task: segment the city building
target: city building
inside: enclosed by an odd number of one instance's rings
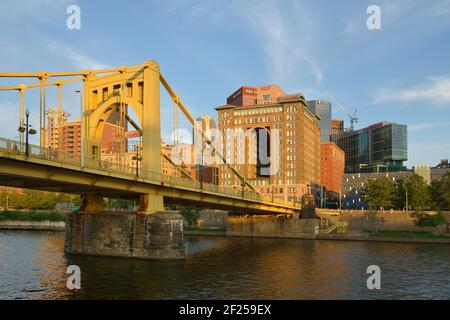
[[[413,170],[414,174],[421,176],[423,179],[427,184],[428,185],[430,185],[431,181],[431,170],[430,165],[415,165],[417,166],[413,166]]]
[[[218,175],[219,170],[214,158],[211,157],[211,146],[206,143],[202,138],[200,132],[194,133],[194,149],[197,153],[195,156],[195,164],[191,168],[191,174],[194,179],[201,181],[205,183],[218,184]],[[215,121],[211,116],[204,115],[197,118],[197,123],[199,127],[205,134],[205,138],[212,142],[213,142],[216,137],[215,132],[217,128]]]
[[[431,167],[430,170],[431,181],[440,179],[443,176],[448,172],[450,171],[450,165],[448,159],[442,159],[440,163],[436,166],[435,167]]]
[[[202,137],[201,132],[194,132],[194,145],[196,146],[195,150],[198,154],[195,155],[195,162],[200,165],[205,166],[214,166],[214,165],[209,158],[209,154],[208,151],[210,147]],[[207,115],[199,116],[196,121],[198,126],[205,134],[205,138],[211,141],[213,140],[215,135],[215,131],[217,128],[216,124],[213,118]]]
[[[57,150],[78,156],[81,154],[81,122],[79,118],[72,121],[68,120],[69,114],[63,111],[61,115],[56,109],[49,109],[47,113],[46,143],[49,148],[53,150]],[[121,148],[125,151],[127,140],[126,132],[122,126],[116,125],[111,122],[106,122],[103,129],[101,144],[101,153],[118,153]],[[114,120],[116,116],[113,112],[113,117],[107,120]]]
[[[320,138],[321,142],[326,143],[330,141],[331,133],[332,133],[331,129],[332,121],[331,117],[332,111],[330,102],[322,100],[314,100],[310,101],[307,101],[308,107],[310,111],[316,114],[320,118],[319,122],[320,134]]]
[[[227,99],[228,103],[234,102],[234,105],[228,104],[216,108],[218,115],[218,128],[225,141],[220,150],[230,164],[257,190],[263,194],[282,199],[300,202],[303,195],[313,193],[320,198],[320,131],[318,127],[318,117],[310,111],[302,94],[282,95],[283,91],[276,86],[272,86],[273,95],[266,97],[270,104],[258,103],[258,99],[252,101],[247,97],[240,97],[235,93]],[[241,189],[239,179],[232,174],[226,165],[220,163],[219,170],[219,185],[228,188]],[[242,95],[247,87],[243,87],[236,91]],[[234,134],[229,138],[230,131]],[[239,104],[236,100],[245,102]]]
[[[72,121],[67,121],[61,125],[58,146],[58,150],[77,157],[81,156],[81,121],[79,118]]]
[[[203,115],[199,117],[198,117],[196,121],[199,126],[206,135],[208,139],[211,139],[211,130],[217,129],[216,123],[212,117],[207,115]]]
[[[196,165],[191,167],[191,176],[196,180],[201,181],[204,183],[206,183],[218,185],[219,183],[219,167]]]
[[[344,171],[345,159],[345,155],[342,149],[341,149],[333,142],[329,142],[325,143],[320,143],[320,154],[321,160],[320,164],[321,176],[321,184],[327,192],[327,197],[331,197],[335,198],[340,196],[342,193],[342,182]]]
[[[343,120],[333,119],[331,121],[331,141],[337,143],[339,139],[344,133],[344,122]]]
[[[48,148],[53,149],[58,149],[59,147],[60,123],[63,124],[68,121],[69,114],[66,112],[59,112],[55,109],[51,108],[47,112],[47,126],[45,134],[46,138],[46,142],[45,143]]]
[[[380,122],[365,128],[353,131],[345,131],[338,140],[337,144],[345,153],[346,160],[345,163],[345,173],[366,172],[381,172],[385,171],[390,172],[403,171],[407,169],[402,163],[407,160],[407,126],[395,123],[387,122]]]
[[[230,105],[239,106],[243,107],[276,103],[278,98],[287,94],[278,86],[272,83],[272,85],[262,86],[243,86],[237,90],[227,98],[227,104]]]
[[[341,201],[342,209],[349,210],[367,210],[368,207],[364,200],[363,193],[365,188],[367,184],[370,179],[377,179],[382,177],[386,177],[394,182],[398,180],[403,180],[410,179],[414,173],[411,171],[403,171],[401,172],[375,173],[356,173],[344,174],[343,179],[343,195]]]

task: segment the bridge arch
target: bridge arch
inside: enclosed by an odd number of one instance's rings
[[[100,141],[104,127],[104,126],[113,111],[120,107],[120,102],[132,108],[134,112],[138,117],[138,121],[142,124],[142,115],[143,105],[136,99],[132,97],[128,97],[112,96],[105,101],[101,103],[99,107],[98,107],[91,111],[90,117],[91,127],[95,129],[90,133],[90,139],[94,141]]]

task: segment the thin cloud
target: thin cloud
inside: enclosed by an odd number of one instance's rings
[[[438,123],[419,123],[421,124],[416,124],[408,125],[408,131],[413,132],[425,130],[443,126],[448,124]]]
[[[407,88],[394,89],[390,88],[384,88],[377,90],[373,96],[374,103],[395,102],[405,102],[426,101],[431,102],[435,105],[440,106],[450,106],[450,76],[431,77],[426,84],[422,84]]]
[[[204,25],[211,24],[222,25],[231,23],[234,30],[238,29],[243,33],[250,33],[252,37],[262,49],[268,61],[266,68],[274,82],[280,83],[281,85],[299,81],[300,76],[303,79],[310,77],[318,84],[322,83],[323,75],[322,67],[316,58],[320,52],[316,43],[321,38],[318,31],[319,21],[303,1],[279,1],[267,0],[261,5],[261,1],[253,0],[243,1],[239,0],[221,1],[208,1],[186,0],[169,2],[166,8],[166,13],[172,17],[182,11],[183,13],[181,24],[200,24]]]
[[[240,4],[239,13],[244,22],[249,25],[252,32],[265,51],[269,58],[272,71],[276,82],[285,83],[297,77],[300,72],[304,74],[310,73],[314,78],[317,84],[321,83],[323,76],[321,67],[314,58],[314,40],[317,39],[315,31],[317,27],[312,14],[304,4],[300,2],[281,2],[269,1],[263,6],[250,2],[246,3],[247,8],[242,8],[242,4]],[[248,12],[253,12],[249,16]]]
[[[105,69],[110,68],[110,66],[95,59],[75,49],[61,43],[54,41],[49,41],[48,50],[61,58],[67,59],[75,68],[80,69]]]

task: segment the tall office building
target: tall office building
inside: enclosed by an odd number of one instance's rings
[[[197,123],[202,130],[203,130],[209,139],[211,138],[211,130],[215,129],[217,128],[216,124],[214,120],[211,116],[205,115],[203,115],[197,118]]]
[[[386,171],[393,172],[407,170],[402,162],[407,161],[407,126],[389,122],[380,122],[365,128],[353,131],[346,131],[338,140],[337,144],[345,153],[345,173],[366,172],[381,172]]]
[[[326,143],[330,141],[331,131],[331,122],[332,118],[331,113],[331,106],[330,102],[322,100],[313,100],[307,102],[308,108],[320,118],[319,122],[320,134],[320,138],[321,142]]]
[[[60,122],[62,126],[62,124],[66,123],[69,116],[68,112],[60,112],[56,109],[50,108],[47,112],[47,127],[45,131],[45,135],[46,141],[45,143],[48,148],[53,149],[59,149],[59,135],[61,134],[60,129]]]
[[[211,146],[204,141],[201,137],[201,132],[194,132],[194,149],[197,154],[195,156],[195,166],[193,163],[191,170],[191,174],[194,179],[207,183],[218,184],[218,166],[211,158]],[[214,139],[216,138],[215,132],[217,128],[216,123],[212,117],[207,115],[202,115],[196,120],[199,127],[205,134],[205,138],[214,143]]]
[[[262,86],[242,86],[227,98],[227,104],[237,106],[244,106],[263,105],[276,103],[278,98],[287,94],[278,86],[272,83],[272,85]]]
[[[228,104],[217,108],[219,130],[224,138],[224,142],[221,151],[233,167],[257,190],[263,194],[277,198],[300,202],[303,195],[312,192],[320,194],[320,134],[317,116],[310,111],[302,94],[284,95],[282,90],[272,88],[277,98],[271,95],[266,97],[271,103],[258,103],[257,98],[251,105],[250,102],[237,105]],[[219,168],[219,185],[241,190],[240,182],[225,165],[221,164]],[[233,134],[232,139],[228,138],[227,132]],[[269,156],[270,160],[265,159],[261,154]],[[232,102],[229,97],[228,103]]]
[[[337,143],[339,139],[344,133],[344,122],[343,120],[333,119],[331,121],[331,141],[337,144]]]
[[[196,147],[195,151],[199,154],[195,154],[195,162],[200,165],[210,164],[208,163],[210,162],[206,159],[207,155],[203,151],[210,148],[209,146],[203,138],[200,132],[194,132],[194,144]],[[196,121],[198,126],[205,134],[205,138],[211,141],[214,137],[214,131],[217,127],[215,122],[213,118],[207,115],[199,116]]]

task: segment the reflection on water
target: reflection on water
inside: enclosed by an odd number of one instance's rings
[[[0,231],[0,299],[206,299],[431,299],[450,299],[450,245],[412,244],[299,240],[208,237],[186,236],[187,259],[177,261],[162,261],[67,255],[63,254],[64,234],[53,232]],[[379,265],[382,271],[382,290],[369,291],[366,287],[366,268],[371,264]],[[81,290],[71,291],[66,288],[66,267],[72,263],[81,267]]]

